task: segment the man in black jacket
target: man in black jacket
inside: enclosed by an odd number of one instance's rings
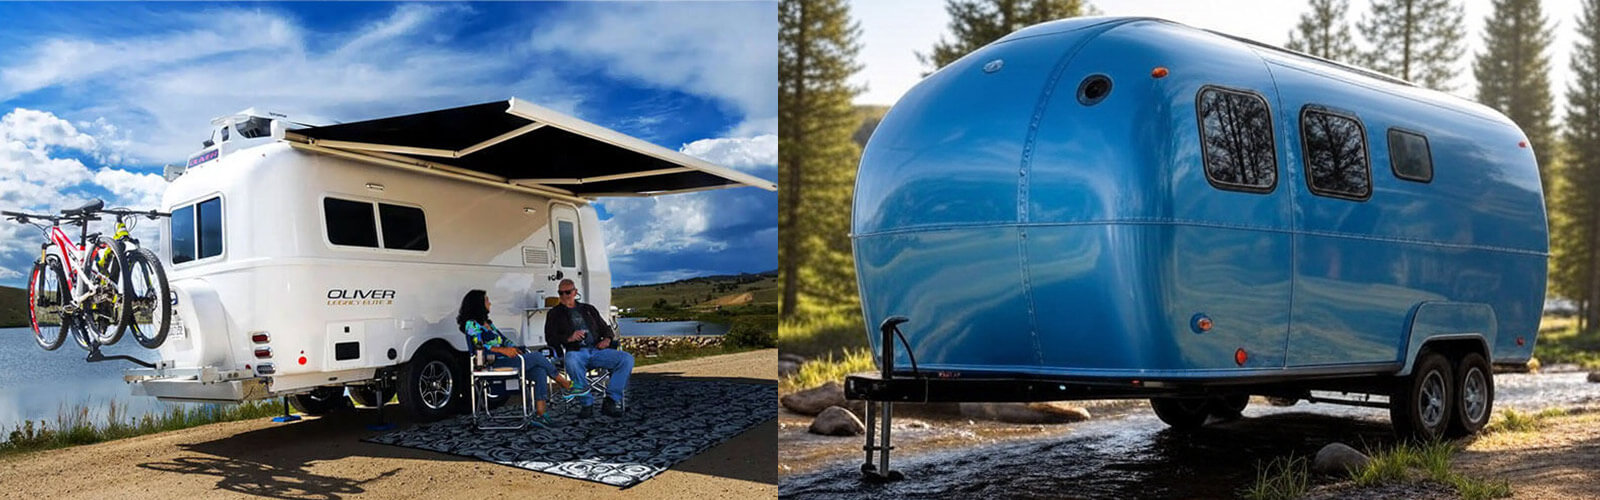
[[[580,419],[593,416],[593,396],[580,385],[585,383],[587,369],[596,368],[610,370],[611,376],[602,412],[609,416],[622,416],[623,396],[629,376],[634,365],[634,359],[630,354],[611,348],[616,344],[615,333],[593,305],[576,302],[577,291],[572,280],[566,279],[559,282],[560,304],[550,310],[545,323],[546,344],[563,356],[566,370],[573,381],[573,391],[582,393]]]

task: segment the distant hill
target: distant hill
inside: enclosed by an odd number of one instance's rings
[[[24,289],[0,286],[0,327],[20,327],[29,326],[26,292]]]
[[[625,286],[612,289],[612,304],[623,309],[631,308],[636,309],[677,308],[695,310],[708,310],[718,307],[776,305],[780,297],[777,270],[767,272],[697,277],[667,283]]]

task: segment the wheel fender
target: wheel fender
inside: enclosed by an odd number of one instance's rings
[[[403,341],[400,351],[403,356],[396,360],[397,365],[409,362],[423,346],[433,343],[443,343],[459,353],[467,353],[466,339],[461,335],[442,336],[438,335],[420,335],[407,338]]]
[[[1422,348],[1431,342],[1447,340],[1470,339],[1480,343],[1485,357],[1490,359],[1492,352],[1489,346],[1494,345],[1498,332],[1498,321],[1491,305],[1480,303],[1425,301],[1414,307],[1410,316],[1402,360],[1402,369],[1396,374],[1402,376],[1409,375]]]

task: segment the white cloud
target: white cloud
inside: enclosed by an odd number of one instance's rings
[[[0,118],[0,138],[9,141],[19,141],[29,148],[43,149],[56,147],[76,149],[88,151],[96,147],[96,143],[93,137],[81,133],[70,123],[50,113],[20,108],[17,108]]]
[[[692,156],[724,166],[746,171],[751,171],[760,168],[777,166],[778,140],[774,133],[747,138],[711,138],[698,140],[684,145],[679,151]]]
[[[614,216],[602,223],[608,255],[624,256],[644,251],[670,253],[688,251],[718,251],[726,247],[724,242],[709,241],[700,235],[710,227],[708,198],[699,192],[646,198],[624,198],[605,201],[606,210]]]
[[[93,182],[109,191],[121,203],[137,209],[157,208],[168,183],[160,174],[146,173],[142,174],[114,168],[104,168],[94,173]]]
[[[594,59],[597,67],[616,77],[720,100],[741,113],[746,121],[733,129],[745,133],[776,133],[777,97],[777,22],[776,3],[737,4],[713,3],[640,4],[621,10],[612,5],[586,6],[569,22],[536,30],[531,39],[536,50],[558,50]],[[764,16],[751,16],[763,22],[728,22],[730,9],[753,9],[769,13]]]

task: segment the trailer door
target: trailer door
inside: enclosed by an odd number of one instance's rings
[[[556,255],[557,269],[566,277],[574,280],[581,292],[588,292],[587,278],[584,274],[584,258],[583,243],[577,210],[573,206],[563,203],[551,203],[551,229]]]

